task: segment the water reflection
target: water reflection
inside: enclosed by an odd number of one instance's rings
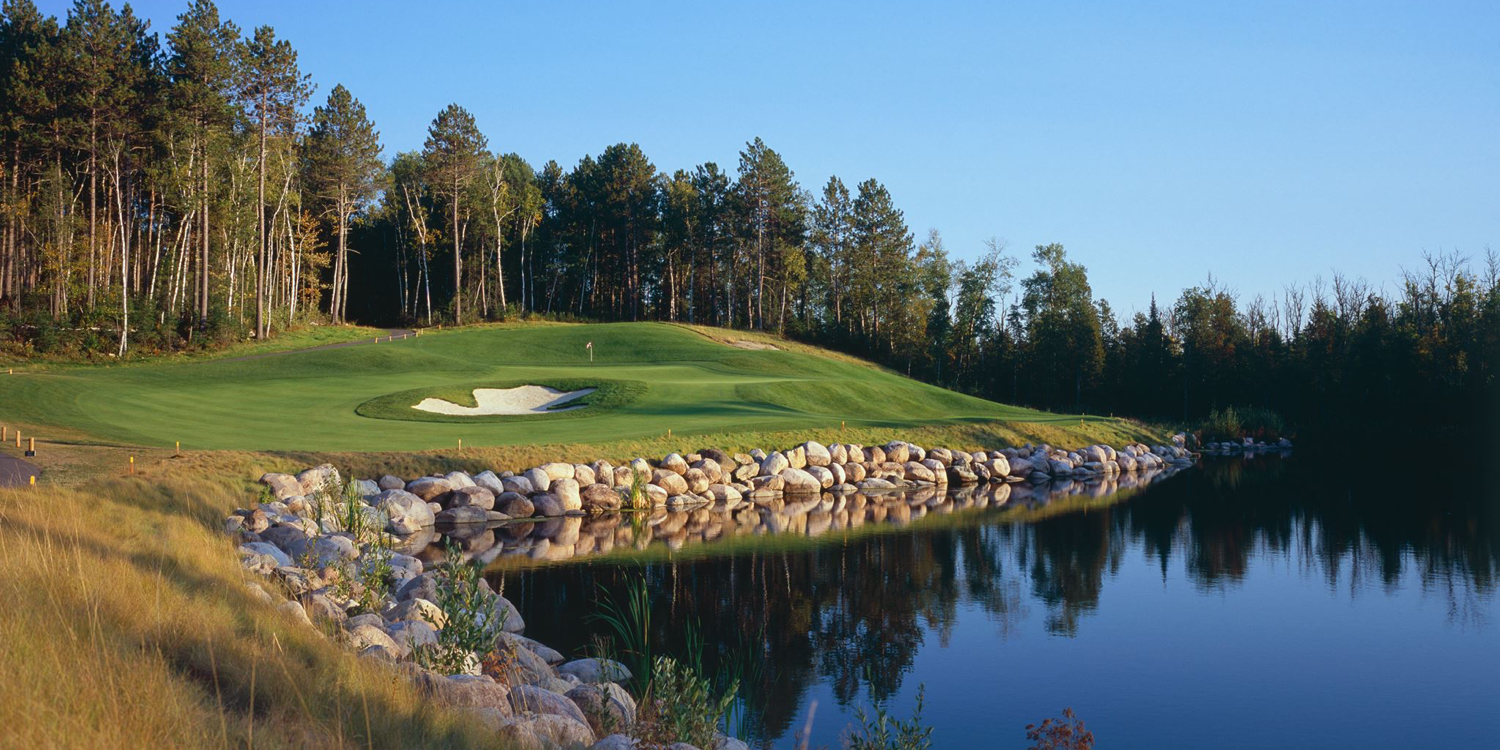
[[[589,621],[600,591],[619,591],[630,577],[644,576],[652,592],[657,650],[679,650],[688,621],[697,622],[711,647],[705,663],[722,669],[750,654],[764,666],[750,686],[758,740],[784,745],[812,694],[829,694],[841,710],[863,701],[886,699],[923,682],[978,679],[974,676],[921,673],[916,657],[930,647],[945,646],[967,612],[981,613],[992,649],[1031,628],[1068,641],[1089,639],[1091,623],[1113,623],[1104,594],[1132,566],[1149,576],[1185,576],[1193,590],[1172,600],[1187,608],[1233,595],[1253,576],[1289,591],[1310,581],[1329,595],[1356,601],[1370,591],[1387,594],[1412,586],[1443,603],[1444,614],[1421,621],[1421,628],[1486,629],[1495,612],[1497,526],[1494,505],[1485,494],[1430,487],[1400,492],[1385,481],[1331,475],[1310,463],[1273,458],[1215,459],[1170,479],[1164,474],[1140,478],[1151,490],[1097,483],[982,488],[943,496],[928,492],[886,498],[828,496],[765,506],[665,514],[636,523],[624,518],[564,519],[526,529],[508,527],[465,541],[477,555],[494,562],[489,575],[525,613],[530,634],[563,651],[582,652],[601,629]],[[1133,644],[1169,655],[1177,636],[1163,632],[1159,641]],[[1088,679],[1110,678],[1111,664],[1091,663]],[[961,727],[939,725],[939,736],[962,736]],[[1265,572],[1268,567],[1292,572],[1283,580]],[[842,727],[847,710],[824,720]]]

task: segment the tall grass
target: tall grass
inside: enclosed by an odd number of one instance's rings
[[[1239,407],[1229,406],[1222,409],[1214,409],[1203,423],[1199,425],[1197,432],[1203,441],[1235,441],[1248,437],[1258,440],[1275,440],[1287,433],[1284,422],[1279,414],[1269,409],[1257,407]]]
[[[0,490],[0,653],[0,721],[6,728],[2,746],[62,748],[144,747],[162,748],[316,747],[337,748],[496,748],[494,735],[428,703],[384,665],[358,659],[315,630],[284,615],[252,594],[233,547],[220,528],[224,512],[247,503],[246,489],[237,483],[168,477],[110,480],[79,489]]]

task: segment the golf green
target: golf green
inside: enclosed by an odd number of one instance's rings
[[[107,367],[90,366],[44,368],[0,379],[0,420],[59,429],[100,442],[215,449],[344,451],[411,450],[451,447],[460,439],[471,446],[595,442],[656,436],[670,429],[679,434],[855,425],[895,427],[996,420],[1062,422],[1069,417],[1003,405],[931,386],[846,358],[790,350],[738,348],[684,327],[654,322],[581,325],[534,325],[425,332],[421,337],[242,360],[194,360]],[[430,418],[415,410],[405,420],[401,400],[415,404],[423,392],[462,398],[463,390],[495,383],[582,386],[608,383],[595,407],[545,415]]]

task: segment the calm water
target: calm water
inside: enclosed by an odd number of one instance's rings
[[[646,533],[657,540],[635,553],[628,523],[601,520],[602,528],[535,529],[519,540],[500,531],[491,576],[525,613],[528,634],[567,653],[582,654],[604,627],[591,619],[601,590],[620,591],[632,577],[649,581],[657,650],[681,653],[690,624],[703,634],[710,670],[746,662],[751,744],[790,748],[815,703],[810,745],[836,748],[857,707],[878,701],[903,718],[923,685],[937,747],[1025,747],[1024,727],[1072,706],[1105,748],[1490,746],[1500,734],[1500,633],[1496,633],[1500,527],[1495,491],[1474,479],[1433,486],[1398,478],[1405,472],[1334,476],[1305,458],[1216,459],[1134,490],[1080,485],[1001,498],[921,498],[908,513],[822,506],[781,508],[771,522],[700,517]]]

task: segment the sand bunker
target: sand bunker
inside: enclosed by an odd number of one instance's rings
[[[438,398],[426,398],[412,408],[438,414],[467,416],[543,414],[582,408],[582,405],[569,407],[551,408],[594,392],[594,388],[565,392],[542,386],[526,385],[508,389],[478,388],[473,393],[477,406],[471,407],[463,406]]]

